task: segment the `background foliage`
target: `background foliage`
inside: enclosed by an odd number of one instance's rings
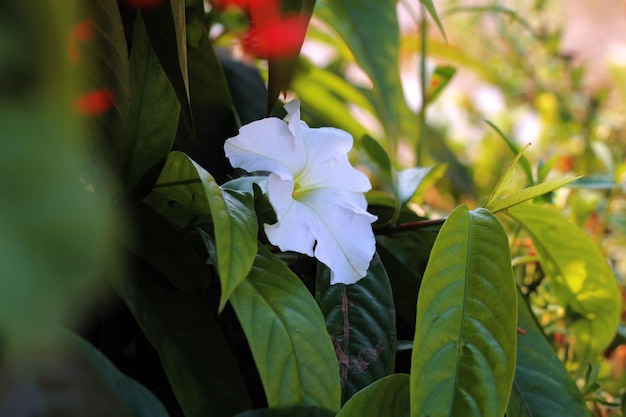
[[[554,6],[548,0],[503,6],[496,2],[470,6],[455,1],[285,0],[280,4],[277,27],[295,13],[308,29],[302,53],[297,56],[305,33],[291,32],[288,54],[275,38],[265,54],[245,43],[264,23],[253,2],[69,0],[58,2],[41,0],[35,8],[14,0],[0,4],[0,130],[3,134],[0,227],[0,416],[54,415],[187,416],[550,416],[623,415],[626,343],[622,315],[624,228],[623,66],[613,65],[614,89],[585,87],[585,68],[561,50],[562,29],[553,23]],[[303,118],[312,126],[334,126],[348,131],[356,141],[350,159],[369,176],[374,188],[367,195],[378,249],[365,278],[353,285],[329,284],[329,269],[314,259],[270,247],[260,225],[276,221],[262,178],[231,169],[222,146],[244,124],[271,115],[283,116],[279,94],[302,101]],[[489,95],[482,103],[461,81],[469,75]],[[459,39],[462,33],[473,33],[473,41]],[[223,8],[229,2],[245,8]]]

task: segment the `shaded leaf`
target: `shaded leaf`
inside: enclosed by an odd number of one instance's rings
[[[142,204],[137,204],[131,207],[126,207],[128,214],[132,217],[135,230],[135,235],[131,238],[126,238],[124,243],[128,249],[141,258],[167,278],[176,288],[185,291],[189,291],[208,288],[212,278],[212,271],[206,262],[174,227],[170,223],[149,207]]]
[[[583,417],[588,416],[586,406],[578,388],[563,364],[542,332],[526,302],[518,291],[518,312],[519,326],[524,330],[524,334],[518,335],[517,360],[514,382],[507,410],[507,417],[549,417],[560,416]]]
[[[153,48],[163,68],[169,79],[179,101],[184,121],[193,138],[194,134],[193,121],[189,98],[189,86],[187,62],[187,50],[185,16],[185,0],[165,0],[161,4],[142,11],[145,25]]]
[[[182,152],[174,151],[169,156],[155,187],[161,195],[184,204],[197,216],[210,214],[213,224],[217,249],[217,268],[222,288],[219,311],[221,311],[232,292],[246,276],[252,266],[257,249],[257,241],[258,225],[254,210],[254,200],[251,194],[220,188],[211,175]]]
[[[417,167],[413,168],[409,168],[398,172],[395,178],[395,187],[398,201],[401,207],[402,206],[406,205],[417,191],[422,182],[433,169],[433,167]]]
[[[244,383],[230,349],[215,318],[204,300],[195,292],[185,292],[178,290],[166,281],[164,277],[139,259],[135,259],[132,274],[126,277],[120,271],[112,271],[110,278],[116,291],[129,307],[138,324],[158,353],[171,386],[186,416],[191,417],[221,417],[235,414],[251,407]]]
[[[310,406],[292,406],[290,407],[284,407],[260,409],[247,411],[236,415],[235,417],[310,417],[334,417],[336,413],[325,408]]]
[[[357,392],[379,379],[392,373],[394,369],[396,342],[395,309],[390,283],[383,265],[376,254],[365,277],[351,285],[340,284],[330,285],[330,270],[319,262],[316,284],[316,297],[321,310],[326,319],[326,326],[331,337],[339,363],[342,389],[342,402],[347,401]]]
[[[336,417],[409,417],[410,407],[410,379],[408,374],[394,374],[385,377],[371,384],[357,393],[345,404]]]
[[[136,18],[130,62],[131,98],[129,144],[127,150],[124,171],[124,180],[131,193],[139,186],[144,190],[148,190],[153,186],[161,167],[158,163],[163,163],[173,144],[178,124],[180,108],[176,95],[150,44],[140,13]],[[149,178],[142,178],[147,174]]]
[[[415,336],[411,367],[411,416],[503,416],[506,409],[514,376],[516,352],[517,306],[515,283],[513,277],[506,233],[496,218],[488,210],[480,209],[470,212],[466,206],[460,206],[452,212],[439,232],[426,269],[418,297]]]
[[[566,308],[572,320],[570,329],[576,339],[574,347],[579,356],[578,360],[582,363],[589,361],[593,362],[600,353],[609,345],[616,333],[620,319],[621,299],[617,282],[602,252],[589,236],[579,227],[569,222],[559,213],[548,206],[535,204],[525,204],[510,208],[506,213],[523,226],[528,232],[541,258],[542,265],[551,281],[551,287],[559,303]]]
[[[263,246],[259,246],[259,251],[249,275],[233,292],[230,301],[244,330],[263,383],[267,398],[270,407],[297,405],[310,405],[339,410],[341,402],[341,391],[337,361],[322,315],[315,301],[301,281],[278,259]]]

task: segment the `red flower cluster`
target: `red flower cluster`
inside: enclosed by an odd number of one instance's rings
[[[280,8],[280,0],[215,0],[215,6],[220,9],[226,9],[232,6],[243,10],[249,15],[250,26],[248,32],[242,37],[242,45],[246,53],[261,58],[283,58],[297,55],[304,39],[308,21],[306,17],[297,13],[282,15]]]

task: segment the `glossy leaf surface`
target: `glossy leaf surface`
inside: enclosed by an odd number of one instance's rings
[[[332,339],[339,365],[342,388],[342,398],[344,403],[357,392],[377,380],[392,373],[394,369],[396,343],[395,308],[389,279],[379,257],[375,255],[365,277],[352,285],[336,284],[330,286],[330,271],[322,265],[318,265],[318,275],[316,283],[316,297],[321,310],[326,319],[326,326]]]
[[[341,402],[341,390],[336,356],[320,310],[305,286],[283,263],[261,245],[250,275],[234,291],[230,301],[236,312],[252,351],[266,394],[269,406],[274,407],[297,405],[310,405],[339,410]]]
[[[410,407],[410,390],[409,375],[405,374],[394,374],[383,378],[375,382],[357,393],[346,403],[336,417],[377,417],[381,416],[390,417],[409,417]]]
[[[613,339],[620,320],[621,300],[619,289],[614,275],[600,250],[590,237],[579,227],[569,222],[559,213],[549,207],[536,204],[524,204],[509,209],[506,213],[526,228],[541,258],[543,267],[550,279],[552,288],[559,303],[569,310],[572,321],[571,329],[576,339],[574,347],[579,355],[579,361],[594,361]]]
[[[506,233],[494,215],[483,209],[469,211],[466,206],[460,206],[452,212],[438,234],[421,286],[418,298],[416,328],[411,367],[411,416],[502,416],[505,412],[513,380],[516,356],[517,301]]]

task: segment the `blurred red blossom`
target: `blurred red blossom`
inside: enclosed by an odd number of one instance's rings
[[[74,104],[77,111],[84,115],[100,115],[110,110],[114,105],[115,100],[112,92],[107,89],[101,88],[85,94],[77,99]]]
[[[70,62],[77,63],[79,60],[78,44],[86,42],[92,40],[94,37],[94,32],[93,27],[91,21],[87,20],[84,20],[74,25],[70,32],[68,39],[68,54]]]
[[[130,8],[142,10],[146,10],[157,6],[163,3],[165,0],[123,0],[123,2],[126,6]]]
[[[214,3],[217,8],[226,9],[233,7],[243,9],[249,16],[250,27],[246,34],[242,36],[242,45],[246,53],[261,58],[282,58],[297,55],[303,42],[307,27],[308,17],[298,13],[282,14],[280,0],[215,0]]]

